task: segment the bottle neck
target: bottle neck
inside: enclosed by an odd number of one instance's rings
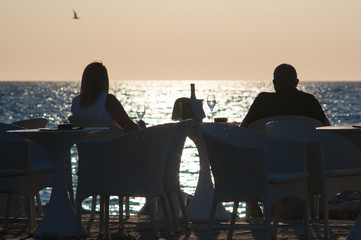
[[[195,85],[193,84],[191,84],[191,97],[189,98],[196,99],[195,92]]]

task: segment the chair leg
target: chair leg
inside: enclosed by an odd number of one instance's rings
[[[248,202],[246,202],[245,216],[245,220],[248,221],[250,220],[250,207]]]
[[[179,221],[178,223],[178,218],[175,208],[174,204],[173,197],[172,193],[168,192],[169,193],[166,193],[170,209],[171,215],[173,219],[174,227],[175,225],[176,232],[180,232]],[[164,213],[164,208],[163,211]]]
[[[90,220],[94,220],[95,218],[96,207],[97,195],[93,195],[92,198],[92,202],[91,211]]]
[[[123,229],[124,227],[124,221],[123,206],[123,200],[124,200],[123,196],[118,196],[119,202],[119,220],[118,218],[119,224],[119,229]]]
[[[178,200],[181,208],[183,217],[185,222],[186,228],[186,229],[190,229],[191,227],[189,221],[189,219],[187,213],[185,204],[183,198],[182,193],[181,191],[177,191]]]
[[[328,201],[326,193],[325,195],[324,193],[322,197],[323,201],[323,213],[324,221],[325,235],[325,239],[330,239],[329,232],[329,225],[328,208]]]
[[[100,195],[100,202],[99,219],[99,234],[104,234],[104,196]]]
[[[29,234],[33,234],[34,233],[35,225],[35,206],[34,197],[32,196],[31,195],[29,199],[27,199],[28,205],[28,210],[29,226]]]
[[[207,232],[206,235],[206,239],[211,239],[212,231],[212,227],[215,216],[217,204],[216,200],[213,197],[211,209],[210,212],[210,214],[208,222]]]
[[[76,215],[75,214],[76,224],[77,224],[76,229],[81,229],[81,223],[82,207],[82,202],[77,199],[75,205],[76,203],[75,207],[75,211]],[[81,233],[77,234],[80,235],[80,234]]]
[[[172,226],[170,222],[170,217],[168,209],[166,197],[164,196],[159,197],[161,198],[161,202],[166,223],[168,231],[169,236],[174,236],[174,232]],[[174,209],[174,205],[173,203],[173,207]],[[177,219],[176,216],[175,219]]]
[[[277,235],[279,219],[282,206],[282,204],[283,200],[279,201],[276,205],[275,215],[274,220],[272,232],[272,238],[274,238],[275,239]]]
[[[156,222],[155,221],[155,215],[154,211],[153,202],[151,198],[152,197],[146,197],[146,204],[147,208],[150,218],[153,232],[154,238],[159,238],[159,234]]]
[[[232,214],[230,227],[228,232],[227,239],[227,240],[231,240],[233,236],[233,231],[237,215],[239,204],[239,202],[237,201],[234,202],[233,210]]]
[[[36,209],[34,197],[31,199],[33,200],[32,205],[33,203],[33,216],[32,220],[33,224],[33,234],[37,226],[36,217]],[[40,200],[40,195],[39,198]],[[43,211],[42,207],[41,208]],[[30,212],[29,213],[30,215]]]
[[[38,216],[43,216],[44,214],[41,200],[39,192],[37,192],[36,195],[37,204],[38,208]]]
[[[319,218],[319,195],[314,195],[313,198],[314,212],[314,216],[313,216],[315,220],[318,220]]]
[[[7,195],[6,206],[4,218],[3,227],[6,229],[8,226],[8,220],[9,216],[10,206],[12,195],[13,194],[9,193]]]
[[[125,197],[125,201],[126,211],[125,209],[126,214],[126,218],[129,219],[130,217],[130,203],[129,196],[127,196]]]
[[[311,206],[310,207],[311,203],[311,198],[309,198],[307,202],[306,200],[304,212],[304,227],[303,225],[304,230],[304,234],[306,239],[310,239],[310,221],[309,221],[310,219],[309,210]]]
[[[110,196],[109,195],[105,195],[107,196],[104,196],[104,202],[105,208],[104,206],[104,211],[105,227],[104,225],[105,232],[105,236],[109,236],[110,233],[109,228],[109,200]]]
[[[266,233],[266,239],[268,239],[268,240],[272,239],[271,232],[271,226],[270,222],[271,224],[270,215],[270,207],[268,203],[264,202],[264,212],[265,226],[266,230],[265,235]]]

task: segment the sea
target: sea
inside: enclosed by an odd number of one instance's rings
[[[195,83],[195,91],[197,99],[203,99],[203,108],[206,115],[202,122],[209,122],[216,117],[227,117],[229,122],[241,122],[246,114],[255,97],[262,91],[273,91],[272,81],[230,80],[143,80],[120,81],[112,80],[110,84],[110,92],[118,98],[129,115],[133,120],[137,122],[136,106],[140,103],[145,104],[146,110],[143,119],[148,126],[172,122],[176,122],[171,119],[174,102],[180,97],[190,97],[190,84]],[[70,110],[72,99],[79,93],[80,81],[0,81],[0,122],[7,123],[33,118],[41,117],[49,119],[48,127],[55,127],[59,124],[67,123],[67,119],[71,114]],[[331,123],[336,126],[349,125],[361,122],[361,82],[355,81],[351,82],[343,81],[331,82],[323,81],[299,82],[298,89],[312,94],[318,99]],[[197,148],[191,140],[187,139],[183,151],[180,175],[180,179],[182,190],[190,195],[194,194],[197,185],[199,170],[199,160]],[[71,156],[74,185],[74,192],[77,185],[77,163],[78,157],[75,145],[71,150]],[[131,214],[137,214],[146,201],[142,198],[130,198],[130,205]],[[110,214],[115,215],[119,214],[118,200],[115,195],[110,201]],[[49,203],[51,188],[41,190],[41,197],[43,204]],[[207,97],[213,93],[216,97],[216,104],[212,112],[207,105]],[[83,201],[83,208],[89,210],[91,205],[91,197]],[[244,216],[245,210],[244,204],[240,206],[239,214]],[[226,209],[232,211],[232,205],[225,204]]]

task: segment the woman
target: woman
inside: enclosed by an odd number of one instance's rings
[[[122,128],[124,132],[130,132],[145,127],[145,123],[141,120],[137,124],[132,121],[117,98],[113,95],[108,93],[109,89],[109,80],[107,70],[101,61],[94,61],[87,66],[84,70],[81,83],[80,94],[73,99],[71,109],[73,116],[78,117],[86,118],[90,120],[105,122]]]

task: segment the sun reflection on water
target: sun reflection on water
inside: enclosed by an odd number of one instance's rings
[[[230,122],[241,122],[254,99],[262,91],[273,91],[272,81],[221,81],[191,80],[169,81],[110,81],[110,93],[114,94],[121,102],[133,120],[137,120],[136,109],[136,103],[144,103],[147,107],[143,120],[150,126],[170,122],[174,122],[171,118],[173,106],[176,99],[182,97],[190,97],[190,84],[195,83],[196,97],[205,101],[203,107],[207,117],[202,121],[206,122],[210,121],[210,110],[206,103],[207,95],[211,93],[215,93],[217,101],[214,111],[214,117],[227,117]],[[67,122],[67,118],[70,114],[71,99],[79,93],[79,82],[0,82],[0,122],[9,123],[29,118],[44,117],[49,120],[48,127],[53,127],[58,124]],[[352,124],[361,122],[361,108],[359,103],[361,98],[361,82],[300,82],[299,89],[314,94],[321,104],[330,120],[332,125],[341,125]],[[189,194],[194,194],[198,180],[199,166],[198,152],[193,142],[188,138],[183,152],[180,177],[182,189]],[[144,198],[131,198],[131,213],[136,213],[144,204]],[[73,176],[75,189],[77,184],[77,154],[75,146],[72,151]],[[118,210],[117,197],[111,199],[111,213],[116,214]],[[41,194],[44,204],[49,200],[51,189],[44,189]],[[84,203],[85,208],[90,209],[92,199],[87,199]],[[231,206],[226,204],[228,210],[231,210]]]

